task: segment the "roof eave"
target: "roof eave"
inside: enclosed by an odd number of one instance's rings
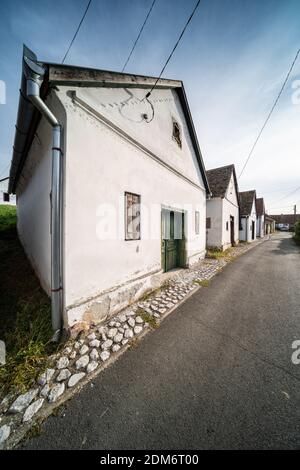
[[[136,87],[148,89],[155,85],[156,88],[176,88],[181,87],[182,82],[178,80],[166,79],[159,79],[157,83],[157,77],[150,77],[142,75],[131,74],[105,70],[101,70],[89,68],[63,65],[57,64],[45,63],[49,71],[49,83],[56,85],[74,86],[95,87]]]
[[[182,106],[185,116],[188,128],[196,155],[203,180],[207,195],[210,196],[212,195],[209,185],[207,177],[203,159],[198,140],[194,125],[189,106],[187,98],[184,87],[183,82],[180,82],[182,86],[178,90],[178,95],[181,102]]]
[[[45,71],[41,79],[41,98],[45,97],[48,89],[47,70],[41,63],[37,62],[35,55],[24,45],[23,50],[23,55],[21,83],[17,119],[15,129],[15,133],[13,151],[13,155],[10,170],[8,189],[9,193],[15,193],[17,184],[36,130],[41,117],[40,113],[33,105],[27,97],[27,81],[26,76],[37,72],[30,69],[30,65],[26,61],[27,58],[33,64],[37,64]]]

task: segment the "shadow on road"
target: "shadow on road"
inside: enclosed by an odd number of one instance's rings
[[[278,243],[277,248],[271,251],[271,253],[273,253],[277,255],[285,255],[298,254],[300,253],[300,249],[295,242],[292,237],[292,235],[288,235],[284,237],[280,236],[273,237],[271,241],[277,241]]]

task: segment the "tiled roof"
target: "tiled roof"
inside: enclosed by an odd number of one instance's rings
[[[269,217],[270,217],[276,221],[276,223],[284,223],[292,225],[294,225],[295,218],[294,214],[281,214],[279,215],[269,215]],[[300,214],[296,214],[296,221],[300,220]]]
[[[256,201],[256,214],[260,216],[265,214],[264,199],[262,198],[257,198]]]
[[[240,204],[240,214],[243,215],[250,215],[251,213],[253,203],[253,199],[256,199],[256,191],[254,190],[250,190],[250,191],[239,192]]]
[[[234,165],[227,165],[229,166],[218,167],[220,168],[211,169],[206,171],[210,189],[212,193],[212,197],[225,197],[225,196],[231,176],[234,171]]]

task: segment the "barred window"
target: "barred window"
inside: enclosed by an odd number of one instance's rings
[[[195,211],[195,232],[197,236],[200,232],[200,215],[199,211]]]
[[[138,195],[126,192],[125,195],[125,240],[140,240],[140,195]]]
[[[206,219],[206,228],[209,229],[211,228],[211,218],[209,217],[207,218]]]

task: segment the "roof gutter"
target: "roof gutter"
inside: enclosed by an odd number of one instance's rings
[[[52,326],[54,333],[52,340],[57,341],[59,340],[63,325],[62,318],[62,264],[61,260],[62,256],[61,238],[62,218],[62,179],[61,175],[62,171],[62,150],[61,148],[62,134],[61,126],[58,120],[40,97],[40,88],[42,84],[46,70],[42,65],[38,63],[35,55],[28,49],[24,45],[23,62],[23,71],[26,82],[26,98],[42,114],[52,127],[52,162],[51,201],[51,306]]]

